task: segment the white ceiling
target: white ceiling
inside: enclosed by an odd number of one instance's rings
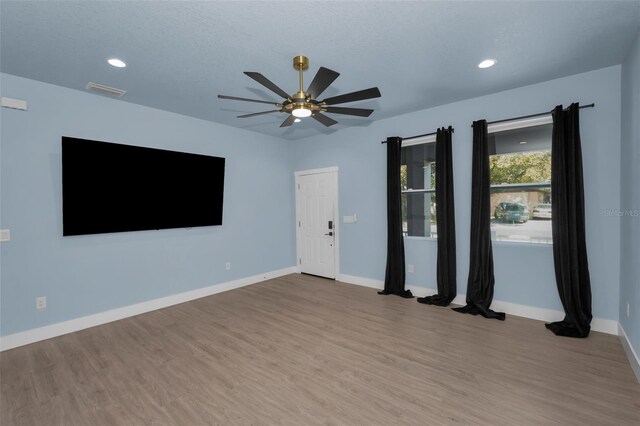
[[[320,133],[333,133],[347,126],[366,126],[374,120],[621,63],[640,25],[640,1],[468,2],[306,2],[235,2],[81,1],[17,2],[4,0],[0,3],[1,71],[80,90],[90,81],[128,90],[123,100],[293,140]],[[273,114],[240,120],[234,116],[271,109],[268,105],[220,100],[215,97],[219,94],[278,101],[277,96],[244,75],[242,71],[258,71],[291,94],[297,90],[297,76],[291,65],[292,57],[303,53],[312,63],[305,77],[308,85],[320,65],[342,73],[322,98],[375,86],[383,92],[380,99],[341,105],[376,109],[369,118],[332,115],[340,123],[330,129],[309,118],[288,128],[279,128],[285,114]],[[124,69],[113,68],[104,62],[110,57],[119,57],[130,65]],[[498,65],[481,71],[477,65],[483,58],[496,58]]]

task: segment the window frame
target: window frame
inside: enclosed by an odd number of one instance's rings
[[[430,135],[424,136],[417,138],[412,138],[408,140],[403,140],[401,144],[401,149],[407,147],[419,145],[435,143],[436,141],[436,133]],[[411,189],[403,190],[401,187],[401,196],[407,194],[412,194],[419,193],[428,194],[435,193],[435,188],[429,189]],[[437,241],[437,237],[429,236],[414,236],[404,235],[403,231],[403,238],[406,239],[414,240]]]
[[[496,123],[488,124],[487,129],[487,135],[510,130],[518,130],[537,126],[553,124],[553,118],[550,112],[548,115],[537,117],[512,120]],[[492,233],[491,241],[493,245],[515,247],[513,246],[536,247],[553,249],[553,239],[549,242],[510,241],[506,240],[500,240],[494,239]],[[490,185],[490,197],[494,189],[522,188],[523,189],[534,187],[543,188],[551,188],[551,181],[543,182],[520,184],[506,184]]]

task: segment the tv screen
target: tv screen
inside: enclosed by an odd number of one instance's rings
[[[225,158],[125,145],[66,137],[62,137],[62,178],[63,236],[175,228],[183,228],[218,225],[222,225]]]

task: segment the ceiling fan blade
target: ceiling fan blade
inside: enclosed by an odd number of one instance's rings
[[[313,118],[320,122],[324,125],[328,127],[337,124],[338,122],[327,116],[320,113],[316,113],[312,115]]]
[[[287,127],[292,125],[295,121],[296,117],[291,114],[290,114],[286,120],[279,126],[282,127]]]
[[[370,109],[352,108],[334,107],[326,107],[326,112],[329,113],[341,114],[358,116],[363,117],[369,117],[374,110]]]
[[[381,93],[377,87],[373,87],[368,89],[363,90],[349,93],[325,99],[323,103],[327,105],[332,105],[351,102],[363,100],[380,97]]]
[[[307,89],[307,93],[311,98],[315,99],[340,75],[339,73],[324,67],[320,67],[313,80]]]
[[[277,110],[273,110],[260,112],[237,116],[237,118],[246,118],[260,115],[267,114],[275,112],[281,112],[281,110],[279,109]]]
[[[271,101],[260,100],[244,98],[231,96],[223,95],[218,95],[218,98],[223,99],[252,102],[269,104],[274,105],[276,105],[276,103]]]
[[[243,72],[248,76],[264,86],[280,96],[284,98],[289,98],[289,94],[288,94],[260,73],[254,72]]]

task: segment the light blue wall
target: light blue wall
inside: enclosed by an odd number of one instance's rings
[[[1,336],[243,277],[294,266],[295,260],[292,156],[286,141],[255,133],[5,74],[0,74],[2,95],[29,101],[28,112],[1,109],[1,192],[0,227],[11,229],[12,241],[1,244]],[[226,157],[226,166],[223,226],[70,237],[62,237],[61,197],[61,135]],[[36,312],[34,299],[46,295],[49,304],[45,311]],[[232,262],[232,269],[225,272],[225,261]]]
[[[640,31],[633,44],[628,57],[622,65],[622,108],[621,183],[621,210],[634,213],[640,210]],[[621,247],[620,314],[620,321],[637,354],[640,353],[640,216],[623,216],[621,220]],[[630,317],[626,318],[627,304],[630,303]]]
[[[2,95],[29,100],[29,112],[1,109],[1,186],[0,227],[12,229],[12,241],[1,244],[1,336],[69,319],[293,265],[295,257],[294,212],[292,171],[339,165],[341,215],[358,213],[358,223],[341,225],[341,273],[376,279],[383,279],[386,249],[385,150],[380,141],[391,135],[407,136],[431,131],[442,125],[455,126],[453,151],[455,175],[459,292],[465,292],[468,265],[471,164],[471,121],[482,118],[493,120],[548,110],[557,104],[596,102],[596,108],[581,111],[585,174],[587,235],[596,317],[618,320],[622,302],[620,295],[620,250],[630,243],[638,254],[637,240],[620,239],[621,219],[604,215],[605,211],[621,208],[620,163],[621,66],[617,66],[438,107],[341,130],[336,133],[290,142],[208,122],[4,74],[0,75]],[[224,226],[61,238],[60,136],[64,135],[227,157]],[[496,243],[494,247],[496,274],[496,299],[551,309],[561,309],[555,285],[551,247]],[[407,262],[415,265],[415,274],[408,274],[408,284],[435,288],[436,243],[432,240],[410,239],[406,240]],[[637,160],[638,144],[637,115],[637,41],[633,65],[625,64],[625,91],[632,74],[636,94],[633,98],[634,113],[626,112],[627,123],[633,123],[635,146],[630,144]],[[637,262],[623,264],[623,276],[638,279]],[[35,297],[47,295],[49,307],[44,312],[35,311]],[[622,170],[627,182],[637,182],[637,171],[630,167]],[[628,184],[626,194],[634,191],[635,209],[638,202],[637,185]],[[627,328],[634,331],[637,348],[639,326],[637,320]],[[225,261],[232,261],[232,271],[224,271]],[[627,285],[622,297],[635,288]]]
[[[495,120],[550,110],[557,104],[567,105],[575,101],[585,104],[595,102],[597,108],[582,110],[581,115],[581,129],[584,154],[587,237],[592,284],[594,313],[596,317],[618,320],[619,309],[620,219],[604,215],[606,210],[620,208],[620,110],[621,66],[616,66],[433,108],[374,122],[367,126],[344,129],[332,135],[324,135],[295,142],[295,170],[339,166],[340,215],[358,214],[357,224],[343,224],[340,239],[341,273],[380,280],[384,278],[386,248],[385,147],[379,143],[389,135],[409,136],[434,131],[437,127],[452,125],[455,129],[453,144],[459,292],[465,293],[469,259],[469,246],[472,121],[479,119]],[[551,247],[495,243],[494,248],[496,278],[495,299],[550,309],[562,310],[556,288]],[[431,240],[405,239],[407,263],[414,263],[416,273],[407,275],[408,284],[435,288],[436,241]]]

